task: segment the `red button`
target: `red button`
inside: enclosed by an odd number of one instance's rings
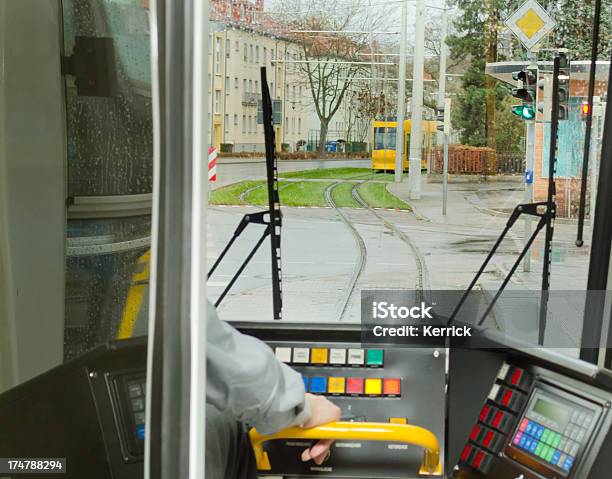
[[[482,464],[483,461],[485,457],[485,455],[483,451],[479,451],[476,456],[473,462],[473,466],[478,469]]]
[[[364,390],[364,378],[348,378],[346,385],[346,394],[363,394]]]
[[[500,411],[498,411],[495,415],[491,423],[495,428],[499,428],[501,421],[503,418],[503,413]]]
[[[523,419],[519,428],[520,431],[523,432],[525,431],[527,426],[529,422],[529,420],[527,419]]]
[[[506,390],[503,396],[502,401],[502,405],[504,406],[508,406],[513,396],[513,392],[510,390]]]
[[[486,422],[486,420],[489,414],[490,410],[490,406],[489,406],[485,404],[482,409],[479,416],[479,420],[482,422]]]
[[[483,445],[486,447],[489,447],[494,437],[494,435],[493,431],[488,431],[483,441]]]
[[[394,379],[384,378],[383,381],[383,395],[398,396],[401,394],[401,379]]]
[[[467,462],[469,457],[471,453],[473,448],[470,444],[466,445],[461,454],[461,458],[460,456],[461,461],[466,462]]]
[[[475,425],[472,430],[470,434],[469,439],[475,442],[476,442],[480,433],[481,429],[479,425]]]
[[[518,385],[522,379],[523,371],[524,370],[516,368],[513,373],[510,382],[513,385]]]

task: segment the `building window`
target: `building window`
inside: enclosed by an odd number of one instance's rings
[[[296,87],[297,86],[293,85],[292,90],[292,95],[294,102],[296,99]]]
[[[231,47],[231,43],[229,39],[226,39],[225,53],[226,57],[226,58],[230,58]]]
[[[250,55],[249,60],[252,64],[253,63],[254,55],[254,51],[253,44],[250,44],[249,47],[250,51]]]
[[[272,63],[275,59],[275,50],[273,49],[271,49],[271,61]]]
[[[255,80],[255,88],[254,93],[258,93],[259,91],[258,82],[259,81]]]
[[[236,90],[239,86],[239,82],[238,77],[235,77],[234,80],[234,88],[236,88]]]
[[[224,129],[227,134],[229,131],[229,114],[225,114],[224,117]]]
[[[225,81],[225,92],[227,96],[229,94],[230,84],[230,77],[228,76],[226,76]]]
[[[245,79],[243,79],[243,93],[246,93],[247,91],[247,80]]]
[[[298,134],[301,134],[302,132],[302,119],[300,118],[298,118]]]
[[[221,39],[217,37],[215,39],[215,74],[219,75],[221,72]]]
[[[270,87],[270,94],[273,98],[274,96],[274,82],[271,82]]]
[[[238,115],[236,114],[234,114],[233,121],[234,126],[238,126]]]
[[[239,52],[239,42],[237,39],[235,42],[235,52]]]
[[[299,89],[299,99],[301,103],[302,95],[302,86],[300,86]]]
[[[251,134],[252,132],[252,117],[250,114],[248,117],[248,133]]]
[[[295,117],[293,117],[292,120],[292,125],[291,129],[292,133],[295,133]]]
[[[259,47],[257,44],[255,47],[255,63],[259,64]]]
[[[230,0],[228,0],[226,8],[226,14],[227,18],[231,18],[232,16],[232,9],[233,11],[232,1]]]
[[[242,133],[245,134],[246,132],[246,115],[242,115]]]
[[[248,83],[249,85],[249,90],[248,90],[251,94],[253,91],[253,81],[251,80],[250,79]]]
[[[248,46],[245,42],[244,46],[243,61],[246,63],[248,60]]]
[[[215,99],[214,108],[215,114],[219,114],[220,113],[221,101],[221,90],[215,90]]]
[[[267,47],[263,47],[263,65],[265,66],[267,63]]]

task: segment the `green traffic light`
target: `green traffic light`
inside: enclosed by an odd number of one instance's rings
[[[512,107],[512,112],[516,115],[525,120],[531,120],[535,118],[535,112],[534,108],[528,105],[516,105]]]

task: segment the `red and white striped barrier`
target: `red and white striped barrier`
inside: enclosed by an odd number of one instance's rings
[[[208,157],[208,178],[210,182],[216,182],[217,180],[216,168],[216,164],[218,153],[216,147],[210,147]]]

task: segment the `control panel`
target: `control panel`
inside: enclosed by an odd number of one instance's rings
[[[523,368],[504,363],[470,433],[460,457],[458,473],[452,477],[469,478],[475,477],[536,479],[545,478],[575,478],[590,477],[585,473],[596,452],[593,448],[601,438],[596,435],[609,408],[609,401],[590,393],[591,389],[585,385],[575,388],[579,383],[540,368]]]
[[[267,341],[279,360],[288,364],[301,373],[306,391],[327,396],[342,409],[342,420],[351,421],[408,424],[424,427],[434,433],[443,447],[444,433],[445,383],[445,350],[428,348],[401,348],[362,347],[360,343],[320,342]],[[299,459],[302,450],[310,445],[311,441],[277,440],[265,444],[272,468],[270,474],[367,478],[404,478],[421,477],[418,473],[424,452],[418,446],[389,442],[335,441],[330,459],[320,466],[311,462],[303,463]]]
[[[141,458],[144,453],[145,423],[146,385],[146,374],[144,370],[132,371],[112,374],[108,374],[108,387],[115,400],[115,411],[116,421],[121,432],[121,443],[125,460]]]

